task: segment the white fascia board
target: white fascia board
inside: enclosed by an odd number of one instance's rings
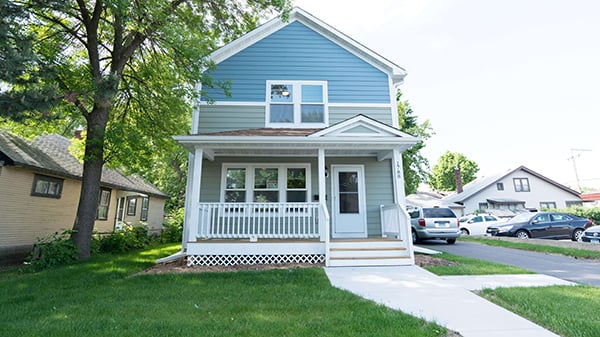
[[[235,136],[174,136],[175,140],[189,149],[199,147],[212,149],[223,148],[238,148],[242,149],[255,148],[285,148],[289,149],[300,148],[350,148],[366,148],[377,150],[392,149],[402,145],[409,145],[411,146],[421,141],[417,138],[413,137],[409,138],[389,137],[343,137],[321,137],[317,138],[299,137],[257,137]]]
[[[317,132],[312,134],[307,137],[311,138],[315,138],[322,137],[339,133],[357,126],[364,126],[369,128],[373,130],[379,130],[390,135],[393,135],[407,139],[418,139],[413,136],[403,132],[386,124],[379,122],[377,122],[363,115],[358,115]]]

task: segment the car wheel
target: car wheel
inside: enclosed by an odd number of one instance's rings
[[[572,241],[582,242],[583,231],[582,229],[575,229],[573,232],[572,237]]]
[[[470,235],[469,231],[465,228],[461,228],[460,231],[461,231],[461,235],[465,235],[466,236]]]
[[[527,231],[523,230],[520,230],[516,232],[516,237],[522,239],[529,239],[530,237],[529,233]]]
[[[415,230],[413,230],[411,231],[412,235],[412,240],[413,244],[415,244],[419,242],[419,239],[417,234]]]
[[[456,239],[454,238],[450,238],[446,240],[448,244],[454,244],[456,241]]]

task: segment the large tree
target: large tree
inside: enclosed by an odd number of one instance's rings
[[[430,181],[430,186],[438,190],[447,191],[456,190],[456,170],[458,169],[460,173],[462,183],[466,184],[474,180],[479,169],[477,163],[469,159],[461,153],[454,153],[447,150],[438,160],[437,164],[434,166]]]
[[[407,99],[402,101],[402,93],[398,89],[396,96],[398,111],[399,126],[402,131],[421,139],[421,141],[408,150],[404,151],[402,155],[406,194],[411,194],[416,192],[420,183],[428,181],[429,161],[421,154],[421,150],[426,146],[425,141],[431,137],[434,133],[429,120],[425,120],[422,124],[418,124],[417,117],[413,115],[413,111]]]
[[[259,19],[274,12],[286,12],[290,6],[289,0],[100,0],[93,1],[74,0],[24,0],[8,2],[14,10],[11,31],[24,33],[11,41],[27,41],[31,43],[31,55],[27,54],[26,62],[11,62],[25,66],[2,78],[4,85],[0,86],[0,114],[17,120],[69,117],[82,122],[86,131],[82,186],[72,238],[79,249],[79,258],[84,259],[90,257],[90,244],[98,200],[102,168],[107,159],[114,163],[140,160],[148,162],[152,156],[145,156],[140,150],[148,152],[163,148],[174,148],[171,135],[179,132],[188,121],[191,103],[195,96],[194,83],[226,87],[226,83],[213,83],[202,74],[210,66],[206,56],[218,46],[255,27]],[[17,57],[18,53],[3,53],[2,59]],[[2,52],[19,49],[14,44],[12,49],[3,47]]]

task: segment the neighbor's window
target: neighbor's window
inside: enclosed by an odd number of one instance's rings
[[[222,198],[225,202],[307,202],[309,193],[308,185],[310,186],[308,173],[309,169],[309,165],[289,164],[265,165],[249,165],[225,164],[223,172],[224,174],[223,181],[225,186]]]
[[[515,192],[529,192],[530,190],[530,188],[528,178],[515,178],[513,179],[514,183]]]
[[[556,203],[554,202],[540,202],[540,209],[556,209]]]
[[[99,220],[107,220],[108,218],[108,214],[111,194],[111,190],[102,188],[100,191],[100,195],[99,199],[96,219]]]
[[[32,196],[36,196],[54,198],[60,198],[61,196],[63,184],[64,179],[35,174],[31,194]]]
[[[504,186],[502,182],[500,182],[496,184],[497,188],[498,191],[502,191],[504,190]]]
[[[128,197],[127,200],[127,215],[130,216],[135,216],[136,212],[137,197]]]
[[[293,127],[310,126],[323,126],[327,124],[327,82],[321,81],[267,81],[267,126]]]
[[[143,197],[142,199],[140,217],[140,221],[147,221],[148,219],[149,197]]]

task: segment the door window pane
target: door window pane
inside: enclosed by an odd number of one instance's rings
[[[359,213],[358,179],[358,175],[357,172],[339,172],[338,176],[339,186],[339,210],[341,214],[348,214],[350,213],[355,214]]]

